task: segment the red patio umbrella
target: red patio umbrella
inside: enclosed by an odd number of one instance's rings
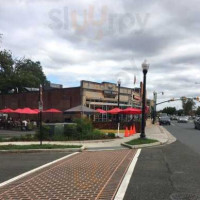
[[[112,109],[108,111],[107,112],[107,113],[112,114],[117,114],[121,112],[122,110],[118,108],[113,108],[115,109]]]
[[[32,109],[35,111],[39,113],[41,111],[38,109]]]
[[[45,110],[42,112],[47,113],[61,113],[63,112],[57,109],[51,108],[52,109]]]
[[[105,110],[101,109],[96,109],[97,112],[102,114],[106,114],[107,112]]]
[[[32,109],[28,108],[25,108],[21,109],[17,109],[13,112],[20,114],[38,114],[38,112]]]
[[[133,114],[131,115],[137,115],[142,113],[141,109],[129,107],[130,108],[127,108],[121,111],[120,114],[131,114],[129,115]]]
[[[0,110],[0,113],[14,113],[15,111],[9,108],[5,108],[5,109]]]

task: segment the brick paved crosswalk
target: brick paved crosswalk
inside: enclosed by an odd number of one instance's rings
[[[104,199],[108,200],[113,199],[121,182],[126,171],[136,152],[136,150],[117,150],[113,151],[84,152],[70,157],[58,162],[50,166],[12,183],[1,188],[0,189],[0,200],[6,199],[13,200],[56,200],[60,199],[81,200],[87,200]]]

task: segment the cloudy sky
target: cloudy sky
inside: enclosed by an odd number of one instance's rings
[[[147,87],[149,97],[152,98],[153,91],[161,92],[165,92],[165,96],[159,95],[158,101],[176,97],[184,96],[193,97],[200,95],[200,85],[194,83],[196,82],[200,83],[200,26],[199,15],[200,5],[199,0],[183,0],[179,1],[169,0],[151,0],[147,1],[141,0],[83,0],[68,1],[60,0],[13,0],[9,2],[6,0],[0,0],[0,31],[3,35],[0,46],[1,49],[8,49],[12,51],[14,57],[19,58],[24,56],[31,59],[40,61],[49,80],[55,83],[61,83],[66,87],[79,86],[81,80],[88,80],[100,82],[105,81],[116,83],[120,77],[123,86],[134,87],[133,80],[135,74],[137,77],[136,87],[142,79],[141,64],[146,58],[150,64],[150,68],[148,74],[148,83]],[[181,103],[170,103],[159,107],[171,106],[175,105],[181,109]]]

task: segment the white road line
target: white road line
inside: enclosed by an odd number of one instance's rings
[[[175,124],[171,123],[172,126],[175,126]]]
[[[69,157],[78,153],[80,152],[75,152],[71,154],[63,157],[54,161],[50,162],[39,167],[24,173],[8,180],[4,182],[0,183],[0,187],[2,187],[8,184],[12,183],[12,182],[24,177],[31,174],[32,173],[33,173],[46,167],[50,166],[50,165],[62,160],[63,160]]]
[[[134,170],[139,156],[141,152],[141,149],[138,149],[138,150],[132,161],[130,166],[129,167],[127,172],[119,188],[114,200],[123,200],[124,197],[130,181],[132,175]]]

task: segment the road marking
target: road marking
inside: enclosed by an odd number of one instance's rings
[[[171,123],[172,126],[175,126],[175,124]]]
[[[139,156],[141,152],[141,149],[138,149],[138,150],[132,161],[130,166],[129,167],[127,172],[123,180],[115,197],[114,200],[123,200],[124,197],[130,181],[132,175],[134,170]]]
[[[4,182],[0,183],[0,187],[2,187],[8,184],[12,183],[12,182],[24,177],[31,174],[32,173],[33,173],[46,167],[50,166],[50,165],[62,160],[63,160],[69,157],[78,153],[81,153],[79,152],[75,152],[71,154],[63,157],[59,159],[53,161],[43,165],[39,167],[24,173],[8,180]]]

